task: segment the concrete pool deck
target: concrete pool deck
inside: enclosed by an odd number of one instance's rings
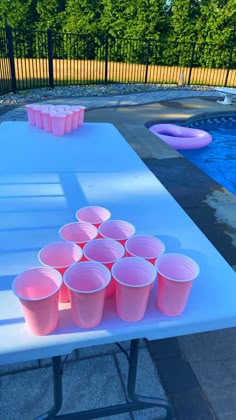
[[[228,192],[199,169],[148,131],[144,124],[151,121],[165,122],[178,119],[182,121],[197,114],[221,112],[236,112],[236,105],[224,106],[216,102],[216,92],[190,97],[190,93],[176,91],[168,96],[165,91],[162,95],[137,94],[129,95],[119,100],[112,98],[81,98],[75,99],[70,98],[47,101],[53,103],[80,103],[90,108],[86,114],[86,122],[110,122],[114,124],[147,165],[226,259],[232,267],[236,267],[236,197]],[[233,420],[236,416],[236,329],[228,329],[212,332],[150,342],[142,342],[141,381],[147,393],[152,388],[154,394],[165,392],[173,403],[178,420],[205,420],[217,418],[221,420]],[[72,354],[72,359],[65,367],[65,381],[78,387],[77,372],[79,376],[81,389],[92,387],[91,393],[96,391],[95,381],[99,384],[98,401],[92,401],[100,404],[104,403],[102,395],[108,385],[110,392],[111,404],[124,399],[125,357],[112,346],[89,349],[80,353],[80,363],[77,362],[77,354]],[[50,399],[49,369],[47,361],[40,364],[28,365],[29,371],[24,371],[28,366],[18,366],[20,373],[16,374],[12,366],[0,368],[1,408],[0,419],[28,419],[27,412],[32,409],[37,399],[43,400],[44,393],[45,403],[39,402],[45,410]],[[25,111],[20,107],[1,115],[0,120],[26,120]],[[151,410],[130,415],[117,416],[117,419],[156,419],[158,412]],[[116,391],[110,388],[114,378],[109,373],[99,374],[99,369],[104,370],[107,363],[112,363],[119,374]],[[91,404],[90,398],[79,391],[83,409]],[[71,400],[68,391],[66,396]],[[148,100],[152,103],[143,104]],[[89,380],[90,374],[94,379]],[[74,407],[70,401],[70,408]]]

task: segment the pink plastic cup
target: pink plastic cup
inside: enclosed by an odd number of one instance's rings
[[[161,255],[157,260],[155,265],[158,273],[157,307],[163,314],[170,316],[178,316],[184,311],[194,279],[199,275],[199,267],[195,261],[188,257],[182,254],[172,253]]]
[[[110,211],[107,209],[103,207],[97,206],[89,206],[79,209],[76,213],[76,217],[79,221],[84,222],[90,223],[94,225],[98,228],[101,224],[109,219],[110,219],[111,215]]]
[[[84,122],[84,118],[85,108],[84,106],[79,106],[80,110],[79,109],[78,120],[78,127],[81,127],[82,126]]]
[[[64,111],[66,115],[65,120],[65,133],[70,133],[72,130],[72,120],[73,112],[71,112],[66,110]]]
[[[54,269],[47,267],[36,267],[22,273],[14,279],[12,288],[15,295],[19,298],[26,323],[31,332],[36,335],[45,335],[50,333],[57,327],[58,321],[58,306],[59,290],[62,285],[62,276]]]
[[[121,220],[109,220],[103,223],[102,223],[100,227],[99,228],[99,234],[103,237],[107,237],[118,241],[123,245],[125,245],[126,241],[135,234],[135,228],[131,223]]]
[[[72,130],[74,130],[78,128],[78,124],[79,110],[78,111],[73,109],[72,122]]]
[[[53,268],[60,272],[63,275],[70,266],[76,262],[79,262],[82,257],[82,249],[74,243],[70,242],[56,242],[42,248],[38,256],[39,260],[42,264]],[[59,302],[64,303],[69,302],[69,294],[68,290],[64,284],[63,284],[60,290],[59,297]]]
[[[126,257],[116,262],[112,268],[112,275],[116,282],[116,307],[118,316],[123,320],[129,322],[135,322],[140,320],[144,317],[150,294],[151,286],[156,278],[156,269],[151,263],[140,257]]]
[[[80,246],[82,249],[87,243],[87,242],[96,238],[98,234],[98,232],[97,228],[93,225],[88,223],[80,222],[75,222],[64,225],[60,230],[59,233],[62,239],[73,242]]]
[[[73,111],[72,122],[72,129],[74,130],[78,128],[79,120],[80,107],[78,106],[72,106],[71,109],[72,113]]]
[[[56,106],[55,107],[53,110],[54,111],[57,113],[64,113],[65,111],[64,107],[58,105]]]
[[[37,106],[35,105],[37,104],[28,104],[27,106],[26,104],[27,115],[29,124],[33,126],[35,126],[35,112],[33,107]]]
[[[50,115],[51,116],[52,126],[52,132],[54,136],[63,136],[65,132],[65,123],[66,113],[56,112],[52,111]]]
[[[43,129],[43,122],[42,115],[41,110],[42,112],[42,107],[39,105],[37,105],[32,108],[34,112],[35,118],[35,126],[40,129]]]
[[[105,290],[109,283],[111,276],[109,270],[103,265],[99,263],[90,261],[88,262],[82,262],[78,264],[75,264],[67,270],[64,277],[64,281],[70,292],[71,301],[72,319],[75,324],[82,328],[95,328],[101,321],[103,313],[105,294]]]
[[[47,132],[52,132],[52,124],[51,117],[50,113],[51,115],[51,110],[45,110],[45,108],[42,112],[43,123],[44,131]]]
[[[64,109],[62,110],[70,111],[71,110],[71,106],[67,105],[60,105],[57,107]]]
[[[57,107],[56,105],[48,104],[44,106],[48,108],[48,110],[55,111]]]
[[[84,256],[86,259],[102,263],[110,270],[111,270],[114,263],[118,260],[124,256],[125,251],[123,246],[118,242],[108,238],[104,238],[100,239],[94,240],[88,242],[84,249]],[[115,282],[112,277],[109,285],[106,289],[106,297],[109,297],[113,295],[115,291]]]
[[[157,258],[159,258],[165,251],[165,247],[164,243],[160,240],[152,236],[142,235],[135,235],[127,240],[125,244],[126,256],[138,256],[143,258],[147,260],[153,264],[155,264]]]

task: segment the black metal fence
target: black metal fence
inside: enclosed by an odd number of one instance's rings
[[[83,36],[73,33],[57,33],[51,30],[43,31],[26,31],[14,30],[8,26],[4,29],[0,29],[0,95],[11,91],[15,92],[22,89],[78,84],[117,83],[179,83],[181,77],[185,84],[232,86],[236,86],[236,45],[224,45],[158,41],[154,40],[116,39],[109,36],[99,37],[89,36]]]
[[[9,52],[7,42],[6,30],[0,29],[0,94],[4,94],[9,92],[13,89],[12,78],[10,62],[9,56]]]

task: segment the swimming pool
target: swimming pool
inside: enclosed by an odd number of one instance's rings
[[[201,149],[189,150],[181,150],[180,153],[186,158],[191,161],[220,184],[233,193],[236,194],[236,122],[233,118],[226,120],[226,118],[216,119],[217,118],[208,119],[204,121],[204,120],[190,124],[186,124],[187,126],[204,130],[210,133],[213,139],[209,145]]]

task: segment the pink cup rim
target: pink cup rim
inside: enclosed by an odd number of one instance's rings
[[[156,270],[153,264],[141,257],[126,257],[119,260],[114,263],[111,270],[112,276],[117,282],[124,286],[134,288],[139,288],[147,286],[151,284],[155,281],[157,275]],[[129,261],[131,262],[133,260],[139,261],[141,262],[148,267],[153,271],[152,279],[148,282],[144,284],[137,285],[129,284],[123,282],[117,278],[114,272],[116,268],[117,265],[121,264],[125,264],[126,260],[127,262]]]
[[[109,216],[106,220],[107,221],[109,220],[111,216],[111,212],[105,207],[96,205],[89,205],[91,206],[87,206],[81,207],[81,208],[77,210],[75,215],[77,219],[78,220],[85,223],[97,224],[100,222],[94,221],[86,222],[82,220],[80,220],[78,214],[80,211],[88,208],[88,209],[92,208],[96,208],[100,209],[105,210],[107,211]],[[102,222],[100,223],[106,223],[104,222],[106,221]]]
[[[96,231],[96,236],[92,239],[88,240],[88,241],[93,240],[95,240],[98,234],[98,229],[92,224],[87,222],[75,221],[76,222],[71,222],[64,225],[60,228],[59,233],[60,237],[65,241],[72,242],[70,243],[75,243],[75,240],[71,240],[65,239],[62,235],[62,231],[67,227],[73,225],[87,225],[92,228],[90,229]],[[76,239],[76,243],[83,243],[87,241],[85,241],[77,241]]]
[[[72,264],[69,268],[65,273],[63,278],[64,280],[65,285],[71,290],[77,293],[85,294],[89,294],[96,293],[106,288],[110,282],[111,280],[111,275],[110,271],[106,266],[99,262],[93,261],[83,261],[81,262]],[[82,265],[86,265],[91,267],[96,265],[98,267],[102,269],[105,274],[107,278],[106,284],[97,289],[87,291],[76,289],[70,286],[67,282],[67,278],[72,270],[76,269],[79,270],[81,266]]]
[[[25,106],[27,109],[31,109],[32,107],[39,106],[38,104],[34,103],[30,104],[26,104]]]
[[[61,274],[56,270],[52,267],[46,266],[36,266],[24,271],[17,276],[14,280],[12,286],[12,290],[16,297],[20,299],[20,300],[29,301],[40,301],[48,298],[54,295],[58,292],[61,287],[63,283],[63,278]],[[40,269],[42,271],[51,271],[60,281],[60,283],[53,292],[45,296],[38,298],[29,298],[21,296],[18,294],[15,288],[15,285],[18,279],[22,276],[27,272],[38,270],[37,271]]]
[[[55,113],[51,111],[50,114],[51,117],[54,118],[63,118],[67,115],[63,112],[59,112],[61,113],[58,112],[55,112]]]
[[[38,112],[42,110],[42,105],[33,105],[32,108],[34,111],[38,111]]]
[[[149,238],[154,239],[154,240],[159,242],[163,247],[163,249],[159,255],[158,256],[156,255],[151,256],[151,255],[147,257],[140,257],[143,258],[148,259],[159,258],[160,256],[164,254],[166,248],[164,243],[159,239],[153,236],[149,235],[133,235],[132,237],[128,238],[126,242],[125,243],[125,249],[127,252],[133,256],[138,256],[128,249],[129,242],[130,242],[136,238]]]
[[[134,236],[136,231],[135,226],[131,223],[125,220],[119,219],[112,219],[105,221],[99,226],[98,230],[99,232],[103,237],[113,239],[117,241],[123,240],[127,240]],[[101,230],[105,224],[113,223],[114,222],[121,222],[130,225],[133,229],[134,230],[133,234],[129,237],[124,237],[116,238],[116,239],[108,237],[109,236],[104,236],[104,235],[101,231]]]
[[[158,273],[162,276],[171,281],[179,283],[183,283],[192,281],[199,275],[200,271],[199,265],[190,257],[184,254],[178,253],[166,253],[157,258],[157,259],[155,263],[155,267]],[[175,256],[183,258],[186,261],[190,262],[194,267],[196,271],[196,273],[191,277],[185,280],[176,279],[166,275],[159,270],[158,265],[159,264],[160,264],[163,258],[167,258],[172,256]]]
[[[115,243],[116,246],[122,250],[122,256],[118,258],[118,260],[124,257],[125,251],[124,247],[117,241],[111,238],[100,238],[96,239],[88,241],[83,250],[83,253],[86,258],[90,261],[97,261],[92,258],[89,257],[86,252],[86,248],[87,248],[92,244],[90,243],[95,243],[99,245],[99,241],[103,241]],[[111,264],[116,262],[117,261],[117,257],[113,260],[105,261],[101,262],[101,261],[98,263],[105,264]],[[117,245],[118,243],[118,247]]]
[[[68,267],[69,267],[75,263],[78,263],[82,257],[83,253],[83,252],[79,245],[78,245],[72,241],[68,241],[64,240],[62,241],[60,241],[54,242],[44,246],[39,252],[38,255],[38,259],[41,264],[46,267],[57,269]],[[46,248],[52,245],[56,245],[57,244],[62,244],[77,248],[79,248],[81,254],[80,257],[77,262],[72,262],[71,264],[67,265],[59,265],[54,266],[44,263],[41,259],[41,254],[45,249]]]
[[[45,109],[44,108],[41,112],[42,114],[49,115],[51,114],[51,110]]]

